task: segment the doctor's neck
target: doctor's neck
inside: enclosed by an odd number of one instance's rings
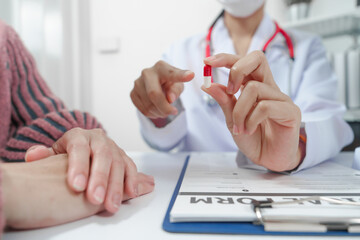
[[[248,17],[242,18],[235,17],[231,15],[225,11],[224,20],[225,25],[228,30],[230,36],[233,41],[237,54],[241,55],[245,55],[250,44],[253,36],[257,28],[261,22],[264,16],[264,5],[258,9],[258,10]]]

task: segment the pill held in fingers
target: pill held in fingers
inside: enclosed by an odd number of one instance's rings
[[[212,80],[212,67],[208,65],[205,65],[204,68],[204,75],[203,73],[204,79],[204,84],[203,84],[205,88],[210,88]]]

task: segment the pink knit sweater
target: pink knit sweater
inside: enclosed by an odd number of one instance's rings
[[[39,144],[47,146],[50,146],[68,130],[75,127],[80,127],[85,129],[89,129],[101,127],[94,117],[89,114],[78,111],[68,111],[61,100],[52,93],[39,73],[34,60],[21,41],[19,37],[13,29],[0,20],[0,158],[6,162],[19,162],[24,161],[24,156],[27,149],[33,145]],[[0,187],[0,227],[4,226],[4,219],[2,218],[1,189]]]

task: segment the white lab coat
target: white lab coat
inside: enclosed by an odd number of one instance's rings
[[[336,100],[337,79],[326,56],[326,52],[319,38],[306,33],[288,29],[287,33],[291,36],[295,49],[295,59],[291,76],[291,94],[289,90],[290,59],[287,46],[282,35],[278,34],[267,49],[266,56],[275,80],[282,92],[290,95],[296,105],[301,109],[303,122],[307,136],[306,157],[297,170],[307,168],[315,165],[338,154],[342,148],[353,140],[353,132],[349,126],[342,118],[346,108]],[[155,149],[167,151],[176,148],[181,151],[237,151],[238,149],[226,125],[224,115],[219,105],[209,106],[204,100],[205,94],[200,88],[203,83],[203,62],[205,50],[205,40],[206,32],[174,43],[164,55],[163,59],[170,64],[178,68],[191,70],[195,72],[195,78],[190,82],[185,84],[181,99],[184,109],[173,121],[163,128],[156,128],[152,122],[140,113],[141,132],[146,142]],[[224,53],[236,54],[230,37],[222,19],[216,23],[212,33],[213,54]],[[275,25],[268,15],[265,15],[254,35],[248,51],[261,50],[265,43],[275,31]],[[216,70],[217,82],[227,86],[229,69],[220,68]]]

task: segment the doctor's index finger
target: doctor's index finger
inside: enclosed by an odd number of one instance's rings
[[[150,71],[147,75],[154,75],[151,77],[145,78],[144,81],[145,89],[147,97],[159,113],[160,114],[162,118],[166,117],[171,114],[176,114],[176,108],[169,103],[164,92],[163,86],[157,81],[156,80],[154,81],[155,76],[155,72]]]
[[[195,73],[189,70],[185,70],[177,68],[169,64],[164,61],[159,61],[154,65],[154,69],[156,70],[160,81],[162,85],[163,84],[171,82],[173,83],[178,82],[187,82],[193,79],[195,75],[193,74]]]
[[[213,67],[225,67],[230,69],[240,58],[240,56],[231,54],[224,53],[220,53],[206,58],[204,59],[204,63]]]

